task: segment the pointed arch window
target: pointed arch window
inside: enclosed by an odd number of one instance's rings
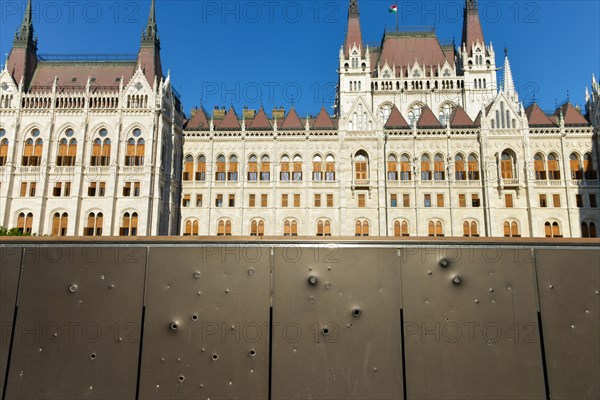
[[[581,223],[581,227],[582,237],[585,238],[596,238],[597,236],[596,227],[595,223],[591,221],[589,222],[585,221]]]
[[[548,179],[553,180],[560,180],[561,176],[559,166],[558,156],[554,153],[550,153],[548,156],[548,160],[547,164],[548,170]]]
[[[409,231],[409,226],[407,221],[395,221],[394,226],[394,236],[397,237],[408,237],[410,236]]]
[[[206,181],[206,157],[203,155],[199,155],[197,159],[196,171],[195,176],[195,180],[198,181],[202,182]]]
[[[68,213],[63,213],[61,214],[57,212],[53,215],[52,226],[52,236],[66,236],[67,232],[68,224]]]
[[[138,230],[138,214],[135,212],[131,213],[127,212],[123,214],[120,231],[120,236],[137,236]]]
[[[265,230],[265,224],[263,220],[253,220],[252,219],[251,224],[250,236],[264,236]]]
[[[285,155],[281,157],[280,168],[280,181],[285,182],[289,182],[290,180],[290,161],[289,156]]]
[[[335,181],[336,179],[335,175],[336,175],[335,159],[333,155],[330,154],[326,156],[325,165],[325,180],[328,181]]]
[[[329,237],[327,236],[332,236],[331,231],[331,222],[326,219],[322,219],[317,221],[317,230],[316,235],[319,236],[324,236]]]
[[[473,221],[464,221],[463,224],[463,236],[466,237],[479,237],[478,227],[477,222]]]
[[[229,158],[227,177],[228,181],[234,182],[238,181],[238,159],[236,155],[231,155]]]
[[[505,221],[503,224],[504,233],[504,237],[520,237],[519,228],[518,223],[515,221]]]
[[[70,139],[62,138],[59,143],[58,153],[56,161],[56,166],[74,166],[76,162],[77,144],[76,138]]]
[[[460,154],[455,155],[455,180],[460,181],[466,180],[465,165],[464,157]]]
[[[388,157],[387,164],[387,177],[388,181],[397,181],[398,179],[398,162],[397,158],[394,154],[390,154]]]
[[[579,155],[576,153],[572,153],[569,158],[570,158],[570,162],[571,178],[573,180],[582,180],[583,178],[583,171],[581,165],[581,161]]]
[[[403,181],[410,181],[412,178],[411,159],[409,155],[404,153],[401,157],[400,162],[400,179]]]
[[[7,162],[8,156],[8,151],[9,143],[8,139],[3,139],[1,140],[0,141],[0,166],[5,166]]]
[[[252,155],[249,157],[248,166],[247,178],[249,182],[250,181],[256,182],[258,177],[258,160],[256,155]]]
[[[104,221],[103,213],[99,212],[100,213],[92,213],[94,212],[88,214],[87,222],[84,231],[84,236],[102,236],[103,226],[103,219]]]
[[[434,158],[434,180],[438,181],[445,180],[445,167],[444,156],[441,154],[436,154]]]
[[[232,224],[231,220],[227,219],[225,220],[220,220],[218,224],[217,235],[218,236],[231,236],[232,234]]]
[[[544,227],[545,237],[552,238],[559,238],[563,236],[560,233],[560,227],[559,223],[555,221],[553,222],[548,221],[544,223]]]
[[[501,154],[501,175],[502,179],[515,179],[516,174],[515,167],[515,159],[513,155],[506,151]]]
[[[39,138],[35,140],[29,137],[25,142],[24,150],[22,160],[22,166],[40,166],[42,157],[43,149],[43,139]]]
[[[323,180],[323,163],[322,159],[320,155],[315,155],[313,158],[313,162],[312,166],[313,170],[312,173],[312,177],[313,181],[315,181],[319,182]]]
[[[31,234],[32,232],[33,214],[31,213],[21,213],[18,215],[17,222],[17,228],[21,233],[26,234]]]
[[[356,181],[366,181],[368,178],[368,158],[366,153],[362,152],[357,153],[354,160],[355,177]]]
[[[261,157],[260,174],[260,180],[263,181],[270,181],[270,159],[268,155],[264,155]]]
[[[443,237],[444,235],[442,222],[438,220],[432,220],[428,222],[428,236],[433,237]]]
[[[297,154],[297,155],[294,156],[293,161],[293,167],[292,178],[294,182],[298,182],[302,181],[303,177],[302,168],[303,170],[302,160],[301,156]]]
[[[360,237],[368,237],[369,235],[369,222],[366,220],[356,220],[355,223],[355,236]]]
[[[546,180],[546,175],[547,177],[546,170],[544,157],[541,153],[537,153],[534,157],[534,161],[535,179],[538,180]]]
[[[220,182],[224,182],[226,179],[226,167],[225,156],[223,155],[218,155],[217,157],[216,164],[215,181]]]
[[[126,157],[125,160],[125,166],[143,166],[144,162],[145,152],[145,140],[142,138],[137,139],[131,138],[127,141]]]
[[[589,152],[584,154],[583,162],[584,178],[587,180],[594,180],[598,179],[598,175],[593,162],[592,154],[593,153]]]
[[[90,166],[109,166],[110,162],[111,145],[111,141],[107,138],[103,140],[97,137],[93,142],[92,147],[92,153],[90,161]]]
[[[198,236],[199,232],[199,224],[198,220],[187,220],[185,226],[184,236]]]
[[[468,158],[468,179],[471,181],[476,181],[480,179],[479,176],[479,164],[477,156],[475,154],[471,153]]]
[[[429,181],[432,179],[432,175],[431,160],[430,156],[426,154],[423,154],[421,158],[421,180],[424,181]]]
[[[184,162],[183,175],[182,177],[183,181],[191,181],[193,174],[194,165],[194,161],[193,156],[189,155],[185,157]]]
[[[292,219],[289,219],[284,221],[284,236],[298,236],[298,224],[296,220]]]

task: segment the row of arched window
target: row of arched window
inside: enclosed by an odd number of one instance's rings
[[[38,129],[33,129],[24,143],[21,161],[21,166],[40,166],[43,154],[43,150],[44,144],[43,139],[39,138],[40,132]],[[77,159],[77,150],[78,142],[74,137],[74,133],[72,129],[68,129],[64,132],[64,136],[59,140],[56,161],[56,166],[72,166],[76,165]],[[109,166],[111,154],[111,140],[105,136],[109,133],[104,129],[100,129],[98,136],[93,141],[90,157],[90,166]],[[134,129],[132,133],[134,137],[129,138],[127,142],[125,161],[125,166],[141,166],[144,164],[145,148],[145,142],[141,135],[141,129]],[[8,154],[9,143],[8,139],[3,139],[0,137],[0,166],[6,165]]]
[[[540,153],[536,153],[534,157],[534,171],[536,180],[561,180],[561,174],[559,164],[559,159],[556,153],[550,153],[547,157]],[[583,164],[578,153],[571,153],[570,158],[571,179],[576,180],[580,180],[585,179],[590,180],[594,180],[598,178],[597,172],[594,165],[591,152],[588,152],[583,155]],[[506,150],[501,155],[500,167],[501,171],[501,177],[504,179],[516,179],[516,157],[512,151]]]
[[[83,236],[102,236],[103,232],[104,217],[102,212],[91,212],[88,215],[85,227],[84,226]],[[138,214],[135,212],[125,212],[122,216],[119,236],[137,236],[138,230]],[[66,236],[69,222],[69,216],[67,212],[57,212],[52,215],[52,221],[51,236]],[[30,212],[27,213],[23,212],[17,216],[17,229],[23,233],[32,234],[33,214]]]

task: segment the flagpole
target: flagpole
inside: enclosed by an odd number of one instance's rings
[[[400,31],[399,30],[398,25],[398,16],[399,12],[398,7],[398,0],[396,0],[396,32]]]

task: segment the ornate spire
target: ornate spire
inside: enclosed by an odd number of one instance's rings
[[[21,26],[16,30],[14,42],[15,47],[25,47],[30,44],[36,47],[37,41],[38,40],[34,40],[34,30],[32,22],[32,9],[31,0],[28,0],[23,20]]]
[[[478,42],[483,46],[485,45],[483,33],[478,13],[478,0],[465,0],[463,27],[462,38],[462,44],[466,46],[467,50],[471,55],[472,47],[473,45]]]
[[[143,33],[142,40],[144,42],[149,42],[153,44],[159,41],[156,21],[155,4],[155,0],[152,0],[148,20],[147,25]]]
[[[357,47],[361,49],[361,53],[363,52],[362,47],[362,38],[359,15],[358,0],[350,0],[349,4],[348,19],[348,25],[345,42],[344,51],[347,58],[351,48],[356,45]]]
[[[508,56],[508,51],[509,50],[505,49],[504,72],[503,83],[503,87],[505,92],[510,94],[515,92],[515,87],[511,68]]]
[[[349,17],[359,17],[359,13],[358,2],[357,0],[350,0],[349,9],[348,13]]]

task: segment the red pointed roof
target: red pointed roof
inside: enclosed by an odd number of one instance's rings
[[[247,130],[269,130],[273,128],[262,106],[248,126]]]
[[[358,8],[358,4],[356,0],[351,0],[349,5],[348,20],[348,26],[346,36],[344,51],[346,56],[350,55],[349,54],[349,49],[355,45],[362,49],[362,38]]]
[[[219,130],[241,130],[241,126],[240,126],[238,118],[232,106],[229,110],[223,119],[216,128]]]
[[[479,18],[477,4],[477,0],[466,0],[464,11],[463,22],[462,43],[466,45],[467,51],[471,54],[472,45],[478,42],[483,45],[485,44],[481,24]]]
[[[325,107],[323,107],[317,117],[312,124],[311,129],[322,130],[331,130],[336,128],[333,121],[326,111]]]
[[[210,128],[209,120],[205,111],[202,106],[200,107],[188,122],[186,126],[186,130],[209,130]]]
[[[453,111],[450,117],[450,124],[451,128],[472,128],[477,126],[471,119],[467,114],[464,109],[460,106],[456,106]]]
[[[481,124],[482,112],[480,111],[477,115],[474,121],[474,124],[479,127],[481,126]]]
[[[408,65],[413,66],[416,60],[420,66],[433,67],[443,66],[446,60],[451,67],[455,64],[453,50],[448,50],[448,53],[445,52],[434,32],[419,32],[418,35],[413,32],[387,32],[384,37],[378,60],[378,64],[382,67],[386,64],[400,66],[404,68]]]
[[[557,109],[554,114],[555,116],[559,116],[562,110],[565,126],[586,126],[590,125],[589,123],[581,114],[571,103],[567,102],[567,103]]]
[[[555,127],[556,125],[541,109],[536,103],[531,104],[525,111],[528,121],[529,127],[542,127],[546,126],[551,127]]]
[[[400,112],[396,106],[394,105],[386,123],[384,127],[386,129],[410,129],[410,126]]]
[[[438,128],[442,128],[442,125],[427,105],[422,108],[420,117],[417,123],[417,128],[421,129],[422,128],[429,128],[433,129]]]
[[[282,124],[279,127],[279,129],[284,130],[303,130],[304,127],[297,113],[293,107],[292,107],[288,113]]]

